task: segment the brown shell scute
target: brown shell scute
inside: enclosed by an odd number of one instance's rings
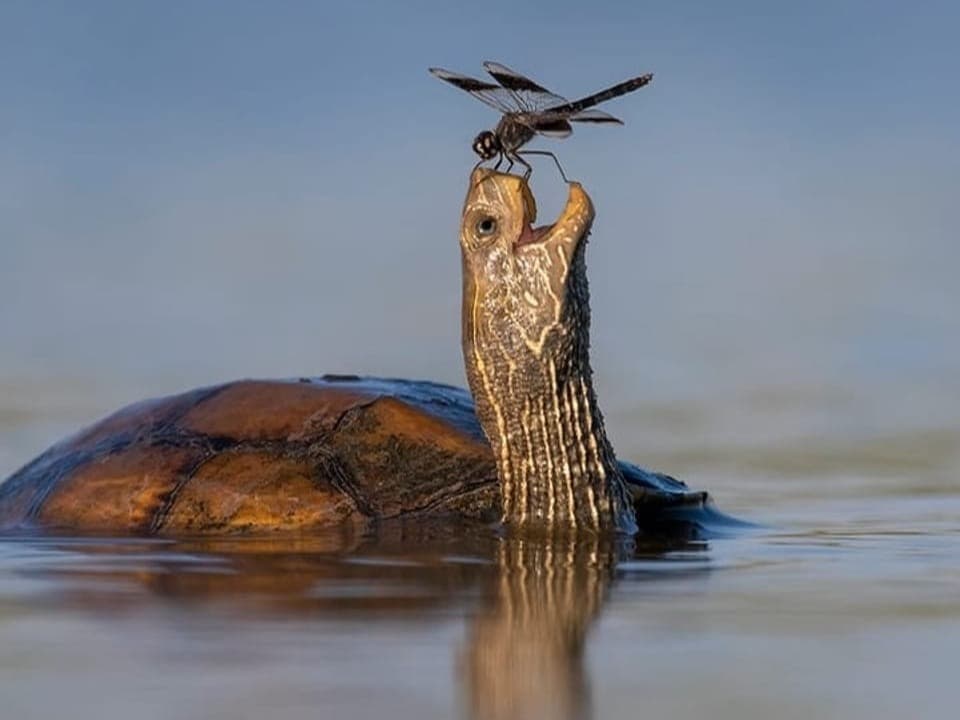
[[[37,510],[35,517],[39,525],[94,530],[100,528],[128,528],[132,530],[149,531],[157,514],[167,501],[179,480],[188,478],[192,469],[204,457],[198,448],[178,448],[133,444],[121,452],[93,458],[62,477]]]
[[[184,431],[205,436],[224,438],[239,442],[248,441],[285,439],[303,441],[329,432],[347,411],[359,405],[372,402],[378,397],[374,394],[335,386],[296,382],[258,381],[242,381],[225,386],[219,393],[185,413],[178,424]]]
[[[431,383],[350,379],[322,379],[314,381],[244,381],[129,406],[51,449],[0,486],[0,529],[33,525],[50,528],[159,533],[214,533],[312,529],[423,512],[450,512],[476,517],[495,517],[497,500],[494,463],[473,416],[469,397],[461,390]]]
[[[409,405],[395,398],[384,397],[366,407],[347,413],[340,425],[338,432],[330,437],[329,447],[339,466],[329,474],[342,483],[350,482],[343,489],[353,496],[368,514],[386,518],[418,512],[465,511],[463,493],[473,494],[482,489],[487,491],[483,504],[492,508],[496,499],[495,472],[491,451],[486,443],[464,433],[452,432],[448,423],[433,415],[411,413]]]
[[[327,483],[316,482],[314,469],[307,458],[277,457],[273,452],[240,450],[215,455],[198,468],[184,487],[158,529],[174,533],[207,532],[218,530],[294,530],[333,526],[349,520],[358,512],[352,501]]]

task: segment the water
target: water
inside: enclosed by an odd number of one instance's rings
[[[867,434],[851,415],[870,404],[832,394],[808,395],[806,403],[768,393],[760,400],[705,407],[702,400],[672,404],[614,402],[608,415],[623,437],[648,438],[654,461],[713,491],[723,509],[763,524],[755,529],[696,543],[553,542],[499,536],[483,530],[428,526],[392,526],[375,536],[156,540],[93,538],[10,538],[0,541],[0,685],[5,717],[152,718],[302,717],[439,718],[461,717],[886,718],[947,716],[954,703],[956,650],[960,645],[960,431],[933,413]],[[54,392],[25,384],[3,396],[3,458],[14,458],[115,399],[104,391],[63,384]],[[841,404],[851,429],[786,443],[801,428],[815,427]]]

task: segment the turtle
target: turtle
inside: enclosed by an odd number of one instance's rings
[[[674,518],[705,518],[713,511],[710,497],[678,480],[617,459],[606,433],[593,384],[589,355],[589,297],[584,251],[595,210],[582,185],[568,182],[566,204],[555,224],[533,228],[537,205],[525,177],[475,167],[470,176],[460,229],[462,265],[462,349],[470,391],[434,382],[336,375],[282,380],[242,380],[130,405],[51,447],[0,485],[0,531],[83,532],[154,535],[207,535],[372,527],[391,520],[440,519],[499,524],[508,528],[637,533]]]

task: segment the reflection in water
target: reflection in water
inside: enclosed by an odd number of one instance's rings
[[[645,540],[639,545],[634,539],[564,536],[552,538],[506,537],[497,539],[494,571],[488,581],[486,606],[470,624],[462,669],[469,712],[477,720],[493,720],[547,718],[585,718],[590,716],[589,678],[583,664],[584,645],[589,629],[599,615],[620,563],[632,560],[657,563],[682,550],[700,556],[707,548],[705,543],[690,539],[680,524],[675,526],[680,535]],[[684,572],[702,572],[707,566],[693,566],[687,553]]]
[[[612,575],[615,558],[615,545],[593,538],[577,539],[565,538],[551,543],[512,537],[502,541],[497,549],[497,571],[492,581],[492,601],[471,625],[465,662],[466,694],[473,716],[481,720],[516,718],[581,718],[587,714],[588,683],[583,666],[583,645],[588,629],[601,608]]]
[[[316,620],[412,620],[434,609],[463,611],[467,618],[466,641],[450,658],[461,683],[464,714],[479,720],[514,718],[582,718],[589,715],[589,682],[583,661],[584,641],[605,600],[618,561],[641,553],[630,540],[616,542],[590,537],[540,538],[501,536],[485,529],[397,526],[387,527],[375,537],[328,536],[175,541],[72,539],[41,539],[0,545],[0,552],[16,547],[23,559],[14,573],[46,586],[40,597],[23,598],[34,609],[40,600],[87,613],[114,616],[158,605],[196,615],[201,610],[243,622],[275,619],[304,623]],[[662,559],[664,552],[691,545],[680,541],[643,547],[643,556]],[[309,671],[321,676],[330,669],[321,665]]]

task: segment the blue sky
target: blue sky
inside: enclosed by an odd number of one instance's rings
[[[954,3],[826,2],[406,3],[384,2],[6,2],[0,15],[0,377],[78,375],[104,382],[122,375],[161,389],[240,376],[356,371],[462,381],[459,347],[459,265],[456,231],[473,134],[497,121],[492,111],[426,74],[431,64],[477,75],[485,58],[500,61],[571,97],[646,71],[656,72],[654,84],[607,107],[627,122],[623,128],[583,128],[563,143],[545,142],[594,196],[599,212],[589,256],[595,311],[595,356],[600,380],[636,382],[639,388],[702,388],[707,375],[731,382],[772,382],[787,375],[815,382],[884,382],[890,377],[957,378],[957,197],[960,186],[960,51],[955,40],[960,14]],[[546,164],[533,177],[545,216],[558,209],[563,188]]]

